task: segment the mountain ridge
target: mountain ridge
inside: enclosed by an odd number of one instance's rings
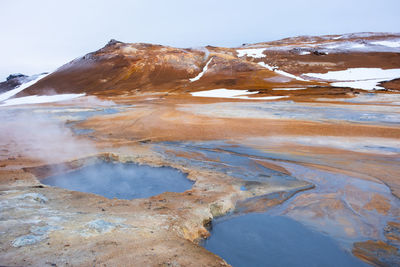
[[[19,95],[43,94],[49,91],[60,93],[83,93],[97,95],[107,95],[130,94],[141,91],[173,92],[182,92],[215,89],[219,88],[260,90],[265,93],[272,88],[279,87],[320,86],[329,88],[330,84],[319,80],[302,77],[303,73],[325,73],[329,71],[345,70],[349,68],[376,68],[387,69],[400,68],[400,34],[372,33],[353,33],[342,35],[308,36],[292,37],[270,42],[251,44],[235,48],[208,46],[197,48],[181,48],[145,43],[126,43],[112,39],[103,47],[73,60],[62,66],[48,76],[22,92]],[[200,79],[191,81],[202,72],[209,60],[208,69]]]

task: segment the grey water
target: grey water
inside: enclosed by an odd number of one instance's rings
[[[235,267],[248,266],[294,266],[298,267],[327,266],[369,266],[353,256],[348,252],[344,250],[330,237],[318,232],[311,230],[295,220],[282,216],[271,216],[265,213],[250,213],[234,217],[223,217],[214,221],[212,226],[210,238],[204,241],[202,245],[208,250],[221,257],[230,264]]]
[[[184,192],[192,187],[193,182],[187,179],[187,175],[176,169],[169,167],[153,167],[145,165],[140,165],[132,163],[122,163],[103,162],[91,165],[66,173],[49,177],[40,181],[44,184],[81,192],[92,193],[109,198],[128,199],[145,198],[160,194],[164,192]]]
[[[279,103],[267,105],[261,105],[257,107],[247,107],[247,108],[260,111],[276,118],[289,119],[293,119],[323,121],[327,120],[344,121],[359,123],[369,123],[392,124],[396,124],[400,123],[400,116],[392,111],[378,110],[374,111],[374,110],[369,111],[352,109],[352,108],[329,106],[308,106],[288,101]]]
[[[85,135],[93,133],[95,131],[92,129],[80,128],[76,128],[71,124],[70,124],[72,132],[77,135]]]
[[[183,164],[188,164],[205,168],[208,170],[212,170],[228,174],[233,177],[249,181],[269,182],[270,183],[278,182],[281,184],[286,182],[290,182],[297,179],[289,175],[267,168],[255,163],[251,158],[252,156],[262,158],[275,158],[276,156],[272,154],[266,153],[244,146],[228,144],[224,141],[211,141],[207,142],[162,142],[158,147],[157,143],[153,146],[156,151],[164,154],[170,158],[172,158],[170,154],[164,151],[172,150],[176,151],[193,152],[204,155],[208,160],[198,159],[188,159],[180,156],[179,159]],[[295,160],[292,156],[290,159]]]
[[[328,121],[347,122],[368,124],[397,125],[400,123],[400,117],[397,107],[391,107],[389,110],[387,106],[377,106],[367,109],[357,106],[337,106],[333,105],[317,106],[308,104],[296,103],[292,101],[278,101],[280,102],[252,103],[235,103],[234,107],[231,103],[222,103],[201,105],[201,107],[191,107],[189,111],[210,116],[211,112],[213,116],[222,117],[251,118],[291,119],[298,120],[305,120],[323,122]]]
[[[332,238],[317,229],[313,230],[288,217],[279,216],[280,212],[272,217],[270,211],[266,213],[247,213],[246,205],[242,206],[238,202],[233,216],[225,216],[214,220],[210,238],[204,241],[202,245],[207,249],[221,257],[233,266],[368,266],[343,248],[343,244],[338,240]],[[262,166],[256,165],[252,159],[277,159],[281,160],[318,162],[319,160],[302,156],[288,155],[283,153],[262,151],[249,147],[224,141],[209,141],[207,142],[164,142],[154,147],[158,151],[172,158],[168,151],[195,152],[204,156],[196,158],[175,157],[177,161],[187,164],[225,173],[237,178],[247,181],[277,183],[284,185],[296,179],[297,175],[288,175]],[[240,190],[247,191],[247,186],[243,185]],[[261,197],[270,197],[275,198],[280,196],[271,195]]]
[[[72,111],[76,108],[64,109],[66,108],[53,108],[53,110],[59,111],[54,115],[57,116],[63,116],[70,115],[74,116],[77,120],[82,121],[94,116],[106,115],[110,115],[114,114],[119,113],[122,107],[117,106],[119,107],[105,108],[93,108],[82,111]],[[79,107],[75,109],[79,109]]]
[[[67,122],[66,125],[67,126],[71,129],[74,134],[79,135],[85,135],[93,133],[94,131],[93,129],[77,128],[76,125],[80,122],[88,119],[93,116],[110,115],[118,113],[121,111],[119,106],[119,108],[101,108],[91,109],[83,111],[73,112],[67,111],[63,111],[63,109],[58,109],[59,112],[55,113],[56,114],[52,116],[73,116],[74,120],[72,121]]]

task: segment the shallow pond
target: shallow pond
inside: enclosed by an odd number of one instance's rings
[[[261,159],[266,158],[280,158],[275,155],[263,152],[249,147],[226,143],[225,141],[210,141],[208,142],[165,142],[154,146],[157,152],[161,152],[170,158],[177,158],[183,164],[188,164],[198,166],[206,169],[225,173],[233,177],[242,179],[248,181],[257,181],[283,184],[293,182],[295,178],[281,172],[267,168],[255,162],[255,158]],[[170,151],[196,153],[202,156],[201,158],[187,158],[179,156],[177,157]],[[283,158],[293,160],[296,157]]]
[[[277,119],[302,120],[324,122],[328,121],[386,125],[398,125],[400,122],[400,110],[398,106],[376,105],[345,105],[325,104],[299,103],[291,101],[280,101],[278,102],[268,102],[250,103],[246,102],[231,104],[233,103],[222,103],[181,105],[180,110],[196,114],[209,116],[213,118],[250,118]]]
[[[368,266],[341,248],[332,238],[308,228],[296,221],[284,216],[271,216],[265,213],[252,213],[233,217],[227,217],[215,220],[211,233],[211,237],[203,242],[203,246],[210,251],[220,256],[230,264],[235,267],[246,266],[294,266],[298,267],[323,266]]]
[[[193,182],[187,179],[187,175],[176,169],[168,167],[154,167],[143,165],[139,165],[131,163],[121,163],[103,162],[96,164],[87,166],[77,170],[59,175],[49,177],[41,181],[43,184],[65,188],[71,190],[83,192],[92,193],[110,198],[128,199],[141,198],[145,198],[160,194],[164,192],[184,192],[192,187]]]

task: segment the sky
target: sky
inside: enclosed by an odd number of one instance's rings
[[[196,47],[206,45],[233,47],[246,43],[270,41],[292,36],[334,34],[369,31],[374,32],[400,32],[400,0],[280,0],[276,1],[258,0],[205,0],[199,1],[183,0],[47,0],[0,0],[0,81],[4,80],[11,73],[23,73],[28,75],[52,71],[73,59],[101,48],[112,38],[125,42],[144,42],[183,47]]]

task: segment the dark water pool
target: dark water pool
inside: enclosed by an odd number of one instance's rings
[[[294,266],[298,267],[325,266],[369,266],[338,246],[334,240],[327,236],[309,229],[303,225],[289,218],[281,216],[273,216],[263,213],[254,213],[228,218],[224,218],[216,220],[211,231],[211,237],[203,242],[203,246],[210,251],[218,255],[235,267],[246,266]]]
[[[167,192],[184,192],[192,187],[193,182],[187,179],[187,175],[174,168],[166,167],[154,167],[143,165],[139,165],[131,163],[119,163],[104,162],[84,167],[75,171],[59,175],[49,177],[41,181],[43,184],[65,188],[71,190],[96,194],[104,196],[108,198],[130,199],[139,198],[145,198]]]

